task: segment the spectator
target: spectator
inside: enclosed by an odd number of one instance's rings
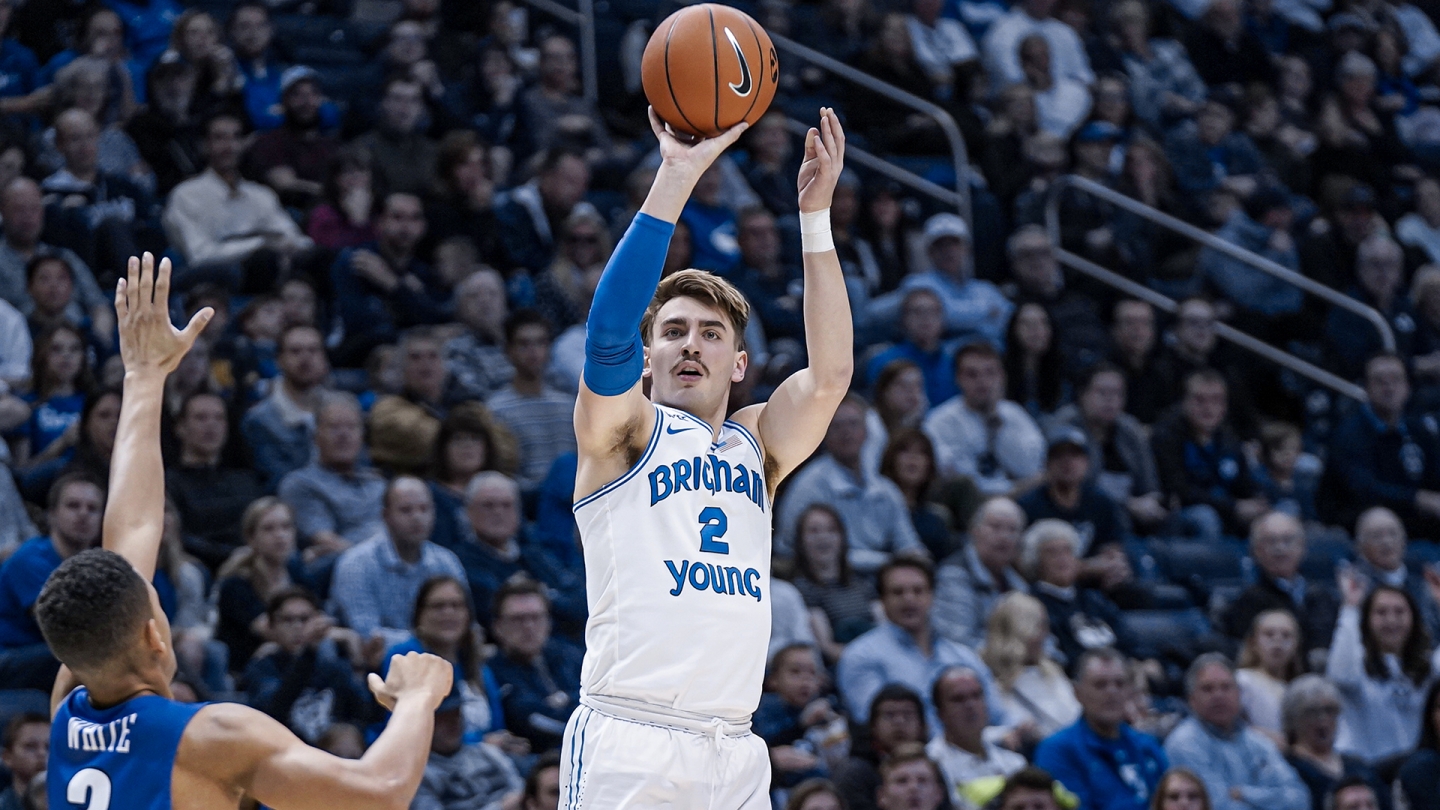
[[[1111,360],[1125,375],[1125,411],[1147,426],[1154,423],[1161,409],[1168,401],[1167,393],[1156,391],[1153,377],[1157,356],[1155,317],[1154,309],[1148,302],[1132,299],[1123,299],[1115,303],[1112,312],[1111,340],[1112,344]],[[1126,154],[1144,153],[1145,149],[1137,149]]]
[[[454,663],[454,685],[461,702],[465,742],[469,744],[484,741],[516,756],[529,753],[528,743],[506,732],[500,697],[500,687],[484,658],[483,638],[475,622],[470,599],[463,582],[441,575],[426,580],[417,593],[412,625],[413,635],[405,641],[386,650],[381,662],[380,671],[382,678],[387,674],[392,656],[416,652],[428,652]]]
[[[520,491],[516,481],[494,470],[480,473],[471,479],[465,491],[465,509],[473,542],[462,542],[454,549],[463,567],[476,602],[479,622],[493,628],[495,617],[490,612],[491,604],[504,585],[522,573],[545,587],[547,602],[568,631],[583,625],[587,613],[584,582],[575,572],[568,570],[523,528]]]
[[[867,722],[872,700],[886,684],[902,684],[914,690],[929,687],[937,674],[952,665],[967,666],[980,674],[986,685],[987,703],[994,719],[1004,722],[989,669],[972,650],[938,635],[931,619],[934,589],[934,573],[928,562],[902,556],[891,561],[877,572],[876,581],[886,622],[852,641],[846,648],[837,666],[836,684],[853,720],[859,723]],[[926,707],[927,723],[932,708]]]
[[[258,131],[267,131],[282,126],[285,121],[282,103],[284,66],[276,59],[271,47],[274,31],[270,18],[270,7],[256,0],[243,0],[232,8],[226,27],[239,72],[243,78],[244,109]]]
[[[1314,229],[1301,244],[1301,262],[1304,273],[1322,284],[1344,290],[1350,286],[1360,244],[1373,235],[1384,232],[1387,227],[1384,220],[1376,211],[1376,192],[1371,186],[1353,181],[1343,187],[1324,220],[1326,227]]]
[[[976,62],[980,55],[976,44],[962,23],[957,19],[942,16],[943,4],[928,0],[919,0],[911,4],[911,12],[906,19],[916,60],[930,77],[932,82],[946,92],[951,92],[962,69],[968,70],[971,62]]]
[[[1440,436],[1431,427],[1432,421],[1406,415],[1411,392],[1403,359],[1393,354],[1378,354],[1365,363],[1364,384],[1368,400],[1336,426],[1330,447],[1331,457],[1347,459],[1345,464],[1330,464],[1322,484],[1321,502],[1330,504],[1329,515],[1322,509],[1322,517],[1349,526],[1361,510],[1373,506],[1385,506],[1401,517],[1409,536],[1440,537]]]
[[[520,470],[517,478],[522,489],[532,491],[539,485],[558,456],[576,450],[572,422],[576,398],[545,385],[544,372],[548,366],[552,338],[551,325],[534,310],[520,310],[511,315],[505,322],[505,341],[507,357],[516,371],[510,383],[489,397],[487,404],[497,419],[505,423],[518,440],[520,452]]]
[[[1048,235],[1040,225],[1026,225],[1017,230],[1005,244],[1015,283],[1015,304],[1037,303],[1044,307],[1050,319],[1054,343],[1058,344],[1067,367],[1076,368],[1088,367],[1104,358],[1109,348],[1108,332],[1098,313],[1095,301],[1089,294],[1066,286],[1065,278]]]
[[[1249,197],[1257,188],[1259,175],[1264,168],[1264,158],[1246,134],[1234,131],[1235,112],[1226,104],[1224,94],[1212,94],[1195,116],[1193,123],[1187,122],[1171,130],[1165,139],[1165,152],[1174,170],[1176,183],[1182,192],[1199,196],[1188,203],[1198,212],[1208,203],[1211,192],[1225,191],[1243,200]],[[1223,13],[1239,12],[1234,0],[1222,0]],[[1196,65],[1204,74],[1204,66]]]
[[[898,747],[881,763],[879,771],[881,783],[876,793],[876,807],[880,810],[937,810],[945,803],[946,795],[943,778],[937,765],[929,759],[924,746],[919,743],[907,743]]]
[[[458,394],[467,399],[485,399],[508,384],[516,372],[504,350],[504,326],[508,318],[504,282],[500,274],[490,267],[482,267],[464,280],[455,289],[456,319],[466,330],[447,342],[444,350],[447,369]]]
[[[1366,510],[1357,521],[1355,531],[1355,543],[1358,554],[1353,570],[1365,580],[1368,589],[1381,584],[1404,589],[1409,593],[1419,607],[1424,626],[1432,639],[1440,637],[1440,606],[1432,593],[1427,572],[1424,568],[1417,572],[1406,562],[1407,539],[1404,526],[1394,512],[1384,507],[1377,506]]]
[[[160,199],[166,197],[180,183],[200,171],[203,164],[200,146],[201,136],[198,118],[191,109],[196,79],[194,67],[171,52],[163,55],[147,72],[146,105],[126,124],[125,131],[134,142],[140,156],[155,174],[155,192]]]
[[[1370,781],[1377,788],[1377,795],[1385,797],[1384,807],[1389,805],[1389,790],[1383,788],[1374,771],[1359,758],[1338,752],[1334,747],[1338,733],[1341,710],[1341,696],[1334,684],[1319,675],[1301,675],[1287,687],[1281,705],[1281,712],[1289,754],[1287,759],[1310,790],[1313,809],[1324,810],[1327,799],[1341,780],[1357,777]]]
[[[1204,784],[1193,772],[1181,767],[1175,767],[1167,771],[1154,793],[1150,810],[1211,810],[1210,799]]]
[[[534,751],[550,750],[559,744],[567,721],[579,701],[581,654],[567,643],[551,638],[550,606],[541,585],[522,578],[505,584],[496,594],[493,608],[495,636],[500,652],[491,659],[490,665],[500,683],[507,728],[529,741]]]
[[[99,127],[96,162],[101,172],[127,179],[143,190],[153,192],[156,178],[143,161],[135,143],[122,128],[133,113],[134,102],[112,79],[113,64],[101,57],[89,55],[78,58],[57,72],[52,86],[57,110],[79,109],[89,114]],[[63,167],[66,158],[56,149],[56,129],[52,127],[40,134],[41,148],[36,158],[37,167],[50,174]]]
[[[1077,663],[1075,689],[1082,711],[1079,721],[1043,740],[1035,753],[1035,765],[1049,773],[1079,798],[1080,806],[1097,810],[1146,810],[1161,794],[1162,777],[1170,762],[1158,739],[1133,728],[1125,719],[1130,681],[1126,658],[1109,648],[1097,648],[1087,652]]]
[[[936,489],[937,471],[934,448],[928,436],[918,429],[910,428],[895,433],[888,443],[880,462],[880,474],[893,481],[904,495],[912,524],[932,559],[946,559],[958,550],[959,541],[950,530],[953,520],[949,506],[930,502],[929,498]],[[958,490],[964,488],[962,483],[951,488]],[[945,494],[945,487],[940,487],[941,495]]]
[[[816,637],[826,660],[832,664],[838,660],[846,644],[875,627],[874,610],[876,591],[870,581],[854,572],[849,562],[847,531],[839,512],[831,505],[819,501],[805,508],[797,521],[794,557],[795,572],[793,582],[810,608]]]
[[[496,209],[496,217],[502,229],[506,252],[514,264],[537,274],[549,266],[554,257],[560,225],[582,204],[590,184],[590,170],[583,156],[573,151],[557,147],[541,153],[533,180],[508,191]]]
[[[258,498],[249,505],[240,521],[245,547],[234,554],[216,573],[215,599],[218,619],[214,637],[228,648],[231,669],[242,672],[260,645],[273,639],[267,609],[269,599],[293,586],[289,567],[296,548],[296,530],[293,511],[286,503],[273,496]]]
[[[1437,706],[1440,702],[1440,686],[1432,685],[1427,694],[1422,720],[1422,727],[1419,742],[1415,751],[1404,760],[1400,768],[1397,780],[1400,792],[1395,797],[1397,801],[1402,800],[1416,810],[1432,810],[1438,797],[1435,788],[1439,776],[1436,759],[1440,752],[1440,735],[1437,731]],[[1337,718],[1339,701],[1337,696]]]
[[[18,456],[32,466],[56,458],[69,459],[79,438],[78,426],[87,396],[94,383],[87,356],[84,335],[75,327],[62,323],[41,334],[35,344],[31,376],[31,391],[23,397],[30,406],[30,418],[18,435]]]
[[[1123,613],[1101,590],[1077,585],[1085,564],[1079,559],[1083,540],[1071,524],[1055,519],[1042,519],[1033,524],[1022,538],[1019,568],[1032,581],[1031,592],[1045,606],[1058,657],[1073,677],[1078,671],[1076,666],[1086,651],[1116,647],[1128,653],[1132,648]]]
[[[453,237],[465,237],[473,242],[479,262],[493,266],[508,267],[513,264],[505,252],[506,241],[496,214],[493,155],[474,133],[466,130],[455,130],[446,134],[439,145],[437,170],[440,193],[427,204],[426,218],[430,225],[428,241],[437,244]]]
[[[320,201],[310,211],[305,224],[306,234],[321,248],[337,251],[357,247],[375,241],[376,192],[371,157],[363,149],[346,147],[335,151],[324,170]]]
[[[1257,83],[1274,84],[1275,70],[1267,52],[1257,36],[1245,26],[1240,3],[1233,0],[1222,0],[1206,6],[1185,2],[1187,17],[1201,17],[1183,42],[1201,79],[1211,87]],[[1218,805],[1224,802],[1220,796],[1211,796]]]
[[[988,620],[981,656],[995,676],[1001,703],[1008,725],[1012,725],[1022,745],[1030,746],[1072,723],[1081,713],[1071,683],[1060,666],[1050,658],[1045,648],[1050,634],[1046,608],[1032,597],[1020,592],[1013,592],[998,601]]]
[[[540,59],[537,84],[520,93],[519,102],[523,130],[529,134],[531,151],[542,151],[558,146],[580,149],[586,153],[588,162],[593,164],[611,156],[614,148],[604,122],[594,102],[581,95],[576,47],[569,37],[551,33],[539,42]]]
[[[842,797],[835,785],[828,780],[815,778],[805,781],[790,791],[783,810],[848,810],[849,806]]]
[[[448,319],[448,293],[431,267],[418,259],[415,252],[426,226],[421,199],[414,194],[391,191],[382,200],[376,225],[377,241],[339,253],[330,271],[332,287],[336,290],[336,309],[345,329],[345,340],[338,352],[342,362],[362,358],[377,345],[394,341],[400,330],[417,325],[442,323]]]
[[[1206,88],[1181,44],[1172,39],[1151,37],[1150,11],[1145,3],[1134,0],[1113,5],[1109,13],[1110,25],[1123,68],[1129,81],[1130,100],[1137,116],[1158,131],[1163,131],[1166,125],[1193,114],[1204,100]]]
[[[1351,296],[1379,312],[1390,325],[1401,357],[1411,356],[1416,322],[1412,304],[1402,290],[1404,254],[1400,246],[1387,235],[1376,234],[1369,237],[1358,246],[1354,276],[1357,284],[1348,291]],[[1327,322],[1326,334],[1330,348],[1335,357],[1334,366],[1348,377],[1360,376],[1366,360],[1382,349],[1379,336],[1373,324],[1360,315],[1334,307]]]
[[[1080,540],[1080,554],[1087,558],[1085,574],[1087,579],[1101,579],[1106,590],[1111,590],[1131,578],[1120,546],[1125,537],[1122,516],[1117,505],[1091,478],[1090,447],[1085,433],[1072,427],[1060,426],[1049,435],[1044,479],[1043,484],[1019,499],[1018,503],[1029,521],[1049,518],[1062,520],[1074,526]]]
[[[90,321],[92,332],[107,345],[112,345],[111,333],[115,324],[113,303],[106,298],[89,267],[72,251],[40,241],[47,221],[41,189],[32,179],[17,176],[0,193],[0,263],[0,297],[25,314],[31,313],[35,307],[27,292],[26,266],[37,256],[57,256],[65,261],[72,273],[74,284],[73,296],[66,309],[66,316],[74,325]]]
[[[1249,463],[1228,420],[1227,392],[1229,385],[1223,376],[1212,370],[1200,370],[1186,376],[1182,402],[1155,426],[1152,441],[1162,488],[1172,500],[1179,500],[1182,519],[1204,539],[1214,540],[1225,534],[1245,534],[1252,521],[1270,508],[1249,470]]]
[[[941,403],[958,394],[953,375],[953,354],[944,347],[941,341],[945,328],[943,304],[939,293],[929,287],[916,286],[905,293],[901,302],[900,323],[902,340],[879,354],[869,363],[867,376],[873,385],[877,409],[884,407],[880,381],[886,370],[893,364],[900,361],[910,362],[922,375],[926,403]]]
[[[1256,564],[1256,581],[1229,604],[1221,620],[1224,633],[1233,639],[1244,639],[1252,630],[1257,616],[1269,610],[1283,610],[1300,619],[1298,642],[1303,655],[1318,667],[1333,631],[1339,606],[1334,595],[1323,582],[1309,582],[1298,570],[1305,556],[1306,540],[1303,526],[1292,516],[1277,512],[1271,512],[1255,520],[1250,530],[1250,553]]]
[[[205,271],[207,278],[221,278],[231,287],[263,288],[273,272],[269,265],[278,257],[291,257],[313,246],[281,206],[278,196],[268,187],[243,179],[239,169],[242,149],[243,123],[230,113],[219,113],[208,120],[202,129],[206,168],[201,174],[178,184],[167,202],[162,219],[169,241],[193,272]]]
[[[775,215],[762,206],[753,206],[737,213],[737,243],[740,253],[739,265],[732,273],[737,287],[752,305],[768,340],[788,339],[799,341],[804,340],[804,326],[801,305],[803,282],[801,267],[784,260],[781,238]]]
[[[433,501],[425,484],[417,478],[402,476],[390,481],[382,497],[384,527],[382,531],[344,551],[335,564],[331,599],[335,614],[363,639],[381,638],[389,645],[407,639],[416,595],[425,581],[436,574],[463,578],[464,571],[455,553],[427,541],[434,524]]]
[[[941,733],[932,738],[926,746],[926,752],[940,770],[953,807],[973,806],[979,803],[969,799],[971,783],[989,777],[1006,777],[1026,767],[1027,761],[1023,756],[984,739],[984,733],[990,722],[984,686],[980,678],[973,670],[960,666],[945,669],[936,679],[932,691],[932,701],[941,722]]]
[[[244,679],[250,704],[284,724],[303,739],[314,742],[336,723],[363,723],[369,713],[369,697],[356,680],[349,660],[342,658],[332,638],[336,631],[333,619],[322,612],[316,598],[305,589],[291,588],[278,592],[268,601],[266,615],[273,640],[246,665]]]
[[[48,576],[65,560],[99,543],[105,492],[85,476],[63,476],[50,490],[47,519],[50,535],[29,540],[11,555],[0,568],[0,679],[8,688],[46,690],[52,686],[59,665],[49,650],[34,618],[32,609]]]
[[[1004,331],[1014,308],[991,282],[973,278],[975,270],[970,231],[964,220],[952,213],[935,214],[927,220],[920,242],[931,269],[905,277],[898,290],[873,301],[868,310],[869,322],[876,325],[892,323],[903,309],[907,316],[901,325],[917,349],[928,351],[925,347],[930,341],[931,315],[925,310],[909,315],[911,290],[928,289],[936,294],[943,306],[945,334],[964,340],[983,339],[997,345],[1003,340]],[[943,402],[948,397],[931,401]]]
[[[605,220],[592,207],[579,207],[561,224],[560,249],[550,266],[535,279],[536,307],[555,329],[562,331],[583,323],[589,310],[591,299],[611,250],[609,230]]]
[[[246,413],[240,424],[241,431],[252,454],[254,467],[263,476],[265,489],[273,492],[286,475],[310,463],[316,431],[316,413],[324,395],[324,386],[330,370],[321,333],[312,325],[298,324],[285,328],[277,342],[276,363],[281,376],[277,384],[272,385],[269,395]]]
[[[229,419],[224,400],[215,394],[201,393],[186,397],[176,418],[175,434],[179,442],[179,458],[166,470],[166,492],[175,503],[190,539],[188,550],[214,570],[243,542],[239,529],[242,515],[249,504],[263,494],[261,482],[253,470],[222,463],[229,433]]]
[[[835,768],[834,781],[850,810],[878,810],[875,801],[882,780],[878,766],[906,744],[922,744],[927,739],[925,709],[918,694],[906,686],[892,683],[877,691],[868,706],[867,721],[859,721],[852,712],[852,721],[865,723],[866,734],[859,738],[848,759]]]
[[[1292,613],[1282,608],[1263,611],[1256,615],[1242,645],[1236,678],[1240,690],[1242,708],[1247,721],[1256,729],[1268,735],[1283,750],[1288,744],[1282,728],[1282,700],[1288,683],[1301,675],[1305,670],[1300,643],[1301,627]]]
[[[910,519],[904,496],[892,481],[863,470],[861,451],[865,443],[865,402],[853,393],[840,404],[833,418],[823,446],[825,452],[793,476],[777,508],[777,528],[774,553],[784,556],[793,554],[794,538],[799,517],[812,503],[825,502],[835,507],[844,520],[847,535],[851,540],[848,563],[856,571],[866,574],[876,571],[895,553],[922,548]]]
[[[1303,452],[1303,434],[1298,426],[1283,422],[1272,422],[1262,426],[1260,433],[1261,465],[1254,469],[1267,499],[1275,509],[1292,515],[1308,525],[1319,521],[1316,499],[1321,473],[1310,465],[1300,463]]]
[[[1335,787],[1332,793],[1327,796],[1327,803],[1336,810],[1377,810],[1381,807],[1380,794],[1369,781],[1358,777],[1350,777],[1340,781]]]
[[[1001,356],[989,343],[977,342],[963,347],[955,357],[955,382],[963,393],[935,407],[925,419],[924,428],[935,444],[942,476],[969,476],[984,494],[1006,495],[1027,489],[1037,480],[1043,464],[1044,440],[1036,423],[1020,405],[1002,398],[1006,386]]]
[[[832,724],[845,722],[828,699],[821,696],[821,679],[816,647],[806,644],[789,644],[776,651],[770,661],[765,689],[755,714],[753,731],[769,746],[772,770],[776,775],[771,785],[777,789],[793,787],[808,778],[827,775],[828,769],[820,755]]]
[[[358,403],[351,395],[333,394],[322,399],[315,413],[315,456],[307,465],[285,475],[278,488],[278,494],[295,512],[296,530],[306,545],[306,557],[312,560],[340,552],[379,533],[384,527],[379,503],[386,487],[383,479],[371,469],[361,464],[363,445],[363,422]]]
[[[258,135],[250,146],[247,167],[249,173],[271,187],[286,205],[307,209],[321,198],[327,174],[339,148],[338,140],[322,131],[321,106],[324,100],[319,73],[307,66],[299,65],[285,70],[280,79],[280,101],[283,117],[282,125]]]
[[[1007,331],[1005,344],[1009,347],[1005,357],[1007,388],[1007,398],[1020,404],[1037,420],[1053,412],[1062,404],[1062,396],[1068,398],[1068,388],[1061,374],[1061,358],[1048,313],[1041,305],[1031,302],[1017,308]]]
[[[1089,58],[1079,37],[1074,30],[1053,16],[1055,0],[1026,0],[995,21],[986,34],[981,47],[986,71],[995,89],[1026,81],[1020,62],[1020,45],[1023,40],[1034,33],[1044,37],[1053,57],[1051,73],[1055,79],[1067,79],[1089,87],[1095,80]]]
[[[908,154],[934,153],[943,148],[943,134],[933,121],[907,114],[913,110],[884,94],[857,87],[846,98],[848,109],[852,110],[854,130],[884,152]],[[874,21],[875,33],[853,63],[861,70],[886,83],[923,98],[934,98],[944,93],[943,88],[937,85],[917,59],[906,16],[898,10],[902,5],[889,7],[897,10],[882,14]]]
[[[376,127],[357,138],[353,143],[367,150],[374,160],[377,184],[391,194],[400,193],[416,197],[426,194],[434,187],[438,152],[435,143],[424,134],[422,126],[426,111],[424,92],[421,84],[408,76],[397,74],[386,80],[381,88]]]
[[[1243,314],[1269,319],[1298,314],[1304,305],[1304,291],[1290,283],[1211,247],[1205,247],[1197,260],[1196,273],[1202,277]],[[1267,187],[1258,190],[1241,206],[1237,206],[1215,234],[1217,238],[1268,260],[1293,272],[1299,272],[1299,256],[1290,231],[1294,219],[1287,192],[1281,188]]]
[[[461,546],[470,533],[465,512],[465,492],[472,478],[479,473],[494,468],[496,456],[496,443],[490,420],[478,403],[467,403],[456,407],[446,416],[436,437],[428,475],[430,489],[436,506],[436,525],[430,540],[453,551]]]
[[[411,810],[467,810],[478,808],[519,806],[525,784],[509,757],[496,747],[480,743],[466,743],[464,738],[465,724],[462,701],[453,690],[436,710],[429,758],[415,796],[410,803]]]
[[[1215,810],[1229,810],[1257,806],[1280,810],[1306,810],[1310,803],[1308,790],[1271,741],[1261,733],[1244,725],[1233,666],[1228,659],[1217,653],[1205,653],[1194,660],[1186,674],[1186,691],[1192,716],[1182,721],[1166,740],[1165,750],[1172,764],[1192,771],[1204,782],[1207,794],[1213,798]]]
[[[1341,733],[1335,747],[1342,752],[1357,756],[1372,766],[1413,749],[1419,737],[1426,694],[1436,675],[1429,638],[1409,592],[1388,586],[1377,586],[1366,595],[1364,585],[1352,573],[1341,576],[1343,602],[1327,661],[1326,675],[1340,689],[1342,705]]]
[[[559,752],[553,752],[542,756],[532,767],[526,779],[521,810],[558,810],[560,795],[559,773],[561,769]]]
[[[22,712],[11,717],[5,725],[3,747],[0,751],[0,761],[10,773],[10,783],[0,795],[0,810],[25,810],[28,789],[33,780],[45,771],[48,753],[50,720],[46,715],[34,712]]]
[[[1080,126],[1091,113],[1093,101],[1089,88],[1085,84],[1065,76],[1055,76],[1052,68],[1051,49],[1043,33],[1030,33],[1019,42],[1019,62],[1026,83],[1033,92],[1040,132],[1067,140]],[[1077,136],[1082,142],[1087,141],[1091,135],[1083,133]]]
[[[984,638],[986,623],[997,602],[1009,592],[1027,593],[1028,585],[1014,567],[1019,558],[1020,536],[1026,522],[1024,512],[1009,498],[997,497],[986,501],[976,512],[970,523],[970,541],[964,548],[942,562],[937,570],[932,621],[937,632],[943,637],[963,646],[977,647]]]

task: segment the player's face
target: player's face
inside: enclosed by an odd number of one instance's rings
[[[700,415],[709,414],[722,407],[728,398],[730,386],[743,380],[748,360],[746,353],[737,349],[737,337],[727,315],[692,298],[680,297],[667,302],[657,313],[646,355],[647,365],[644,373],[652,379],[652,397],[656,402]]]

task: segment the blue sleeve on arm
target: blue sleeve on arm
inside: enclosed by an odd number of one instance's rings
[[[639,327],[660,278],[674,225],[640,212],[620,241],[610,259],[595,292],[587,323],[584,382],[591,391],[602,396],[617,396],[626,392],[641,378],[643,369],[643,347]]]

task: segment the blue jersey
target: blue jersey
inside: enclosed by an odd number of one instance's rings
[[[71,692],[59,707],[52,724],[47,785],[49,806],[57,810],[167,810],[171,808],[171,778],[177,751],[186,726],[204,704],[184,704],[154,695],[139,696],[104,710],[91,707],[87,689],[80,687]]]

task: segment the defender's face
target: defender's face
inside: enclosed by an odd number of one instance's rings
[[[656,315],[647,350],[645,375],[652,379],[652,398],[658,403],[695,413],[708,413],[721,406],[728,399],[730,386],[743,380],[748,360],[746,353],[737,349],[738,337],[726,315],[691,298],[680,297],[667,302]]]

